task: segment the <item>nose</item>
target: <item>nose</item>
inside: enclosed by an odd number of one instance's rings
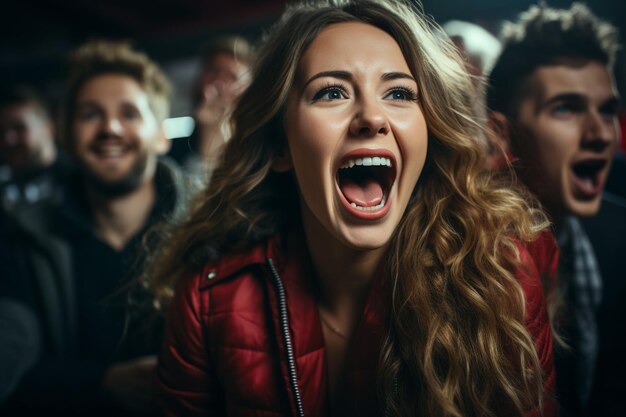
[[[108,116],[104,116],[101,127],[101,136],[121,136],[123,129],[122,124],[118,117]]]
[[[591,111],[586,118],[585,132],[584,130],[583,142],[586,147],[594,150],[601,151],[613,143],[617,141],[617,122],[616,118],[612,116],[604,115],[597,111]]]
[[[357,110],[350,124],[350,133],[355,136],[364,137],[374,137],[378,135],[386,135],[390,129],[388,119],[386,115],[378,102],[374,99],[364,98],[358,101]]]

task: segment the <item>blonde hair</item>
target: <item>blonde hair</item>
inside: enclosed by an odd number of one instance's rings
[[[98,39],[85,42],[73,52],[70,59],[70,72],[66,100],[66,106],[63,126],[67,134],[70,130],[75,114],[75,101],[80,90],[87,81],[99,75],[112,73],[129,76],[138,83],[148,96],[150,107],[159,123],[169,116],[169,98],[171,87],[166,76],[157,64],[145,54],[132,48],[129,42]]]
[[[473,87],[452,45],[441,38],[440,30],[419,11],[404,2],[355,0],[351,1],[324,1],[290,6],[260,49],[251,85],[241,97],[233,116],[233,135],[207,190],[196,200],[189,219],[172,230],[147,273],[145,285],[153,291],[157,305],[164,307],[170,302],[177,279],[223,253],[246,248],[299,221],[296,187],[290,175],[274,173],[270,168],[285,147],[282,117],[303,53],[320,31],[331,24],[356,21],[367,23],[386,31],[397,41],[418,84],[421,105],[429,130],[429,156],[408,208],[391,241],[384,267],[391,285],[390,320],[380,363],[379,393],[393,415],[462,416],[522,415],[524,411],[540,403],[543,395],[541,365],[531,336],[525,328],[525,295],[513,272],[518,266],[518,243],[532,240],[547,224],[546,218],[529,197],[512,190],[511,178],[498,179],[488,173],[478,137],[482,132],[473,114]]]

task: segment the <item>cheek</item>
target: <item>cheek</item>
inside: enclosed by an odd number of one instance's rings
[[[339,141],[339,137],[341,130],[341,125],[326,117],[322,117],[314,112],[300,112],[301,116],[290,121],[290,125],[287,131],[287,139],[292,157],[296,170],[301,167],[310,168],[319,168],[323,165],[330,163],[332,154]]]
[[[578,148],[578,140],[572,135],[565,135],[566,132],[560,131],[562,132],[554,132],[550,135],[545,135],[538,138],[540,140],[535,143],[537,150],[536,156],[546,168],[551,167],[555,169],[569,163],[569,161],[576,152]]]
[[[412,174],[419,176],[423,168],[427,154],[428,142],[428,133],[425,121],[421,113],[419,117],[403,123],[399,122],[394,123],[396,130],[400,149],[404,158],[409,165]]]
[[[87,142],[88,138],[92,135],[93,129],[90,125],[82,124],[75,124],[73,129],[72,142],[72,146],[75,150],[81,147]]]

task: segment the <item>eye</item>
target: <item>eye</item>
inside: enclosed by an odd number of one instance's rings
[[[604,105],[599,108],[599,113],[604,117],[608,119],[617,117],[619,113],[619,105],[617,101],[613,101]]]
[[[569,114],[571,111],[570,107],[564,104],[559,104],[552,109],[552,112],[557,115],[562,115]]]
[[[348,98],[345,90],[342,86],[338,85],[330,85],[318,91],[313,97],[313,101],[331,101],[344,99]]]
[[[76,114],[76,116],[77,120],[82,121],[89,121],[94,120],[98,117],[100,113],[97,109],[93,108],[83,108],[85,109],[80,109]]]
[[[122,112],[122,115],[125,120],[133,120],[139,118],[139,112],[134,108],[124,108]]]
[[[384,98],[385,99],[403,101],[417,101],[418,97],[416,92],[409,88],[403,87],[396,87],[387,92]]]
[[[552,107],[552,114],[558,117],[566,117],[578,112],[582,111],[582,106],[567,102],[558,103]]]

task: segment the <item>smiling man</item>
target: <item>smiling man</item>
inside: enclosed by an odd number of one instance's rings
[[[603,191],[612,163],[619,135],[617,116],[619,100],[612,74],[612,68],[617,47],[617,33],[615,28],[597,18],[584,6],[575,3],[568,11],[534,6],[521,15],[519,22],[505,27],[503,51],[489,77],[487,101],[490,111],[491,130],[496,140],[511,157],[519,179],[536,195],[552,219],[561,250],[559,289],[563,305],[555,324],[570,347],[556,350],[558,398],[563,416],[596,415],[611,415],[624,411],[623,395],[618,395],[620,388],[624,391],[623,374],[617,379],[614,374],[624,360],[607,360],[612,351],[620,350],[611,334],[619,331],[608,313],[615,309],[610,300],[616,299],[605,295],[607,289],[624,291],[619,274],[605,263],[599,264],[594,252],[602,242],[590,241],[579,219],[596,215],[602,204],[610,207],[613,218],[607,220],[612,227],[623,228],[626,208],[612,202],[603,202]]]
[[[15,214],[15,228],[10,236],[14,257],[17,261],[6,284],[8,294],[30,304],[39,314],[44,336],[41,359],[25,377],[3,415],[29,415],[52,410],[61,415],[121,415],[152,412],[152,376],[156,361],[154,354],[159,348],[159,328],[149,334],[142,331],[149,327],[127,314],[128,295],[124,290],[136,261],[140,242],[148,225],[180,211],[185,189],[180,171],[169,161],[158,158],[169,150],[169,144],[162,128],[162,121],[167,117],[169,84],[161,70],[145,55],[122,43],[95,41],[81,46],[72,56],[65,120],[65,145],[77,166],[76,172],[68,179],[63,203],[58,205],[41,207]]]

